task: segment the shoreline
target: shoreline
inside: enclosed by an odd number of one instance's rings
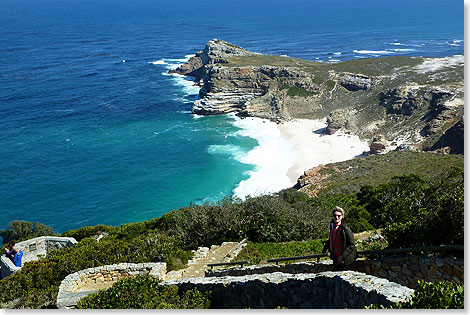
[[[300,153],[295,163],[288,169],[287,175],[294,186],[297,182],[298,178],[310,169],[319,165],[343,161],[351,159],[360,155],[365,151],[369,151],[369,145],[367,141],[361,140],[358,136],[346,134],[342,131],[338,131],[332,135],[325,135],[324,131],[327,126],[325,120],[296,119],[291,121],[283,122],[277,125],[282,135],[295,143]]]

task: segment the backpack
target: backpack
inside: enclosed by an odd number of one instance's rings
[[[16,253],[13,259],[13,262],[16,267],[21,267],[22,265],[22,261],[23,251],[20,250],[17,254]]]

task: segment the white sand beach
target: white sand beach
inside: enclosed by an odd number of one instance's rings
[[[359,156],[365,151],[369,151],[369,147],[368,142],[362,140],[358,137],[339,131],[332,135],[325,135],[324,131],[327,125],[325,120],[315,120],[299,119],[278,124],[281,133],[290,140],[295,142],[300,153],[296,162],[288,171],[288,176],[293,185],[297,182],[298,177],[311,168],[322,164],[343,161]]]

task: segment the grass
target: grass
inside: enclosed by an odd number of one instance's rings
[[[328,164],[322,172],[331,175],[322,184],[323,188],[319,193],[344,193],[357,192],[362,185],[369,185],[373,186],[385,183],[395,176],[411,173],[422,175],[426,178],[436,177],[442,174],[453,165],[464,168],[464,155],[445,155],[428,152],[394,151],[384,155],[374,155],[361,157],[346,161]],[[315,188],[306,186],[301,189],[308,194]]]
[[[315,93],[307,90],[301,87],[285,85],[283,85],[282,87],[281,85],[281,90],[287,89],[287,95],[290,96],[297,96],[306,97],[315,95]]]

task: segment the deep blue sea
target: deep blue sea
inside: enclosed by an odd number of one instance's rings
[[[59,232],[88,225],[105,224],[113,225],[150,219],[193,202],[214,201],[234,193],[241,181],[254,192],[263,190],[263,183],[249,180],[260,167],[245,157],[269,134],[261,126],[242,122],[230,116],[202,117],[190,115],[191,105],[199,93],[188,79],[165,74],[197,51],[202,50],[209,39],[220,38],[259,53],[291,56],[315,61],[334,62],[357,58],[397,55],[440,57],[464,53],[464,6],[461,0],[354,0],[245,0],[229,1],[203,0],[199,1],[179,0],[16,0],[0,2],[0,229],[7,228],[8,222],[17,219],[45,223]]]

